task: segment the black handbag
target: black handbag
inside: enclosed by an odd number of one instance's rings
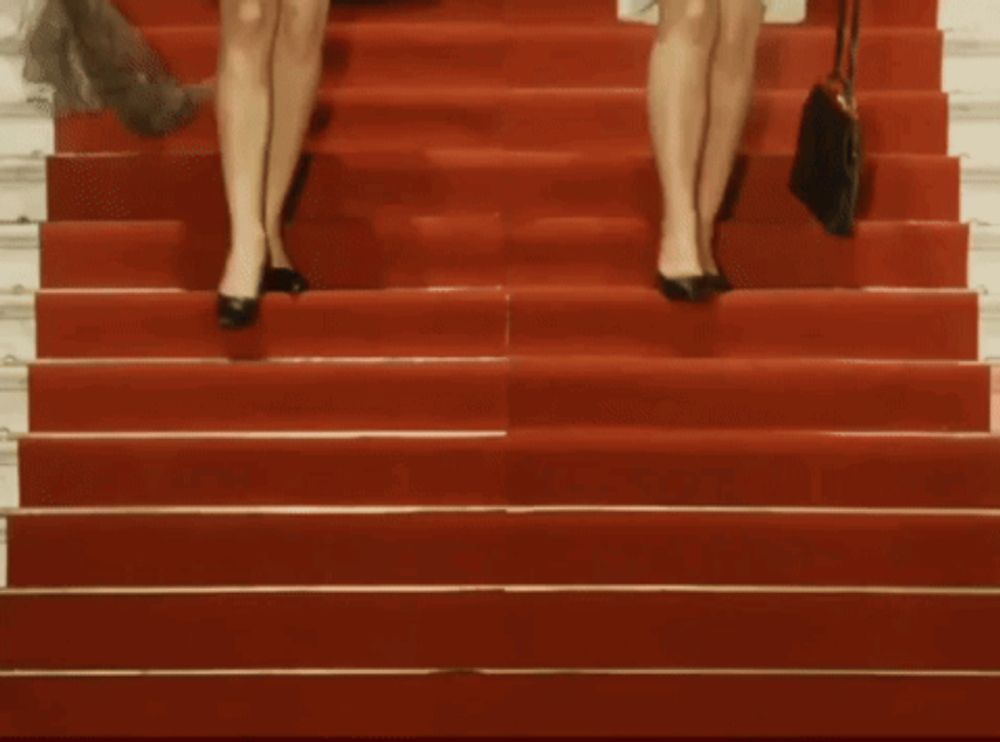
[[[856,96],[857,63],[860,32],[860,7],[862,0],[853,0],[850,25],[848,21],[850,0],[841,0],[834,70],[827,79],[813,87],[804,107],[790,185],[795,196],[802,201],[831,234],[848,237],[853,234],[864,157],[862,135],[858,114]],[[849,69],[845,71],[845,54],[849,48]]]

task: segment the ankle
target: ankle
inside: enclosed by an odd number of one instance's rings
[[[694,256],[680,255],[675,255],[667,253],[661,253],[657,263],[658,272],[665,277],[670,278],[679,278],[699,276],[704,274],[704,270],[700,262]]]
[[[278,228],[267,229],[266,237],[267,251],[271,266],[275,268],[291,268],[292,264],[285,247],[282,231],[279,226]]]
[[[706,272],[712,274],[719,274],[719,270],[715,255],[714,247],[715,243],[714,236],[714,222],[702,223],[699,230],[699,259]]]
[[[684,277],[701,275],[703,271],[699,257],[700,251],[696,226],[697,221],[673,218],[663,221],[658,262],[658,271],[666,277]]]
[[[257,295],[261,277],[266,260],[266,246],[262,239],[251,239],[243,234],[233,239],[219,286],[219,292],[227,297],[238,298],[251,298]]]
[[[267,250],[267,239],[264,230],[234,230],[231,234],[230,244],[231,248],[231,253],[235,253],[243,255],[265,255]]]

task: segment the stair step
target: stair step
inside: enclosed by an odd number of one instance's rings
[[[122,677],[0,677],[0,696],[9,700],[11,713],[0,718],[0,733],[52,735],[139,736],[154,728],[163,735],[446,736],[665,736],[669,735],[744,736],[995,736],[1000,730],[993,708],[1000,691],[1000,677],[907,675],[759,674],[753,672],[628,674],[605,672],[586,674],[549,671],[525,675],[484,675],[467,672],[311,675],[250,673],[233,677],[150,676],[139,671]],[[722,698],[727,712],[716,713]]]
[[[500,145],[511,149],[540,148],[571,150],[598,148],[642,148],[649,140],[645,89],[510,89],[493,86],[470,88],[341,88],[325,91],[320,97],[307,150],[322,153],[346,144],[378,145],[397,141],[399,133],[405,130],[407,144],[416,147],[466,147]],[[948,150],[948,97],[939,91],[866,91],[860,95],[860,110],[868,152],[946,154]],[[198,118],[188,127],[165,139],[153,139],[130,133],[112,113],[64,118],[58,122],[57,143],[59,152],[218,152],[217,126],[212,107],[206,104]],[[759,92],[750,116],[743,149],[756,153],[789,153],[795,146],[805,93],[797,90]]]
[[[503,429],[506,424],[506,361],[455,362],[371,361],[356,363],[227,363],[199,362],[148,364],[65,364],[33,366],[30,371],[30,430],[40,432],[93,431],[198,431],[443,430]]]
[[[240,358],[402,356],[500,356],[510,352],[526,354],[583,354],[597,351],[625,355],[697,357],[762,356],[976,360],[978,356],[978,299],[970,292],[862,292],[784,291],[734,292],[705,305],[688,306],[668,302],[655,289],[608,289],[480,290],[443,291],[311,292],[301,296],[266,295],[261,323],[234,339],[219,331],[213,312],[215,293],[43,293],[37,296],[39,358]]]
[[[399,592],[323,592],[111,595],[99,594],[7,595],[0,598],[5,618],[0,630],[0,666],[39,670],[159,668],[163,669],[416,668],[441,667],[538,668],[616,667],[636,669],[659,667],[813,669],[994,670],[1000,667],[1000,646],[981,641],[1000,620],[1000,595],[856,593],[706,592],[695,589],[664,592]]]
[[[507,352],[508,302],[506,291],[480,289],[454,291],[407,290],[367,292],[311,292],[298,296],[266,294],[262,301],[262,320],[252,329],[234,334],[220,332],[215,314],[216,292],[138,293],[41,293],[37,299],[40,358],[174,358],[387,357],[391,356],[456,357],[502,356]]]
[[[450,286],[547,285],[648,286],[655,270],[657,239],[654,224],[641,218],[576,216],[506,220],[495,213],[436,216],[397,217],[376,213],[370,218],[325,217],[324,221],[292,223],[285,238],[294,261],[318,289]],[[812,222],[787,223],[720,222],[717,255],[730,278],[742,288],[841,287],[876,286],[926,288],[963,288],[967,285],[969,228],[957,222],[860,222],[855,239],[833,238]],[[178,221],[54,222],[43,226],[42,276],[47,288],[158,288],[215,289],[224,264],[228,240],[224,227],[204,228]]]
[[[757,287],[832,286],[936,287],[968,286],[969,238],[968,226],[953,222],[860,222],[852,239],[846,240],[826,234],[818,224],[809,222],[783,225],[733,221],[724,223],[720,230],[717,251],[720,265],[730,273],[736,286]]]
[[[429,362],[402,361],[229,363],[209,362],[39,364],[30,369],[30,429],[35,432],[413,430],[505,430],[509,377],[510,420],[515,429],[557,426],[642,426],[699,429],[711,428],[977,432],[989,430],[990,371],[985,365],[959,363],[858,362],[827,359],[670,359],[573,357],[552,359],[517,358],[510,368],[505,360]]]
[[[500,504],[504,502],[504,441],[501,435],[462,435],[376,438],[364,437],[338,438],[306,435],[241,437],[238,433],[219,438],[191,437],[102,438],[30,436],[19,441],[22,507],[75,507],[118,505],[241,505],[294,504],[337,505]]]
[[[422,215],[407,217],[375,212],[370,218],[352,218],[326,214],[324,221],[291,223],[287,232],[288,248],[297,265],[317,288],[357,288],[443,286],[496,286],[505,282],[502,223],[496,212],[438,217]],[[43,284],[50,288],[127,287],[215,289],[223,268],[228,247],[228,232],[221,222],[211,227],[179,221],[54,222],[43,226]]]
[[[507,495],[512,504],[529,505],[744,506],[895,508],[993,508],[1000,500],[1000,438],[988,435],[835,434],[800,431],[735,431],[591,430],[562,427],[513,432],[508,442]]]
[[[637,356],[770,357],[891,358],[977,360],[979,303],[975,294],[959,293],[804,291],[737,291],[719,297],[704,305],[689,305],[666,302],[656,290],[540,289],[516,291],[511,295],[511,346],[514,352],[526,355],[580,355]]]
[[[510,412],[512,428],[633,426],[661,428],[730,428],[912,431],[987,431],[989,427],[989,369],[975,364],[864,362],[825,360],[732,359],[629,359],[611,356],[579,358],[518,358],[512,365]]]
[[[651,154],[647,152],[572,153],[507,151],[495,149],[449,150],[398,150],[390,151],[354,150],[316,155],[296,214],[303,220],[322,220],[333,214],[370,218],[376,212],[402,215],[497,211],[515,219],[577,215],[658,218],[662,201]],[[158,155],[58,156],[49,161],[49,208],[51,220],[132,220],[184,218],[199,225],[222,225],[226,212],[220,165],[216,155]],[[875,155],[869,158],[858,217],[877,220],[959,220],[959,161],[952,157],[927,155]],[[791,155],[753,155],[739,162],[736,174],[740,195],[731,212],[739,221],[811,223],[813,218],[786,186],[792,163]]]
[[[477,20],[473,22],[366,22],[332,25],[328,31],[323,81],[325,85],[355,86],[400,85],[491,85],[525,87],[644,87],[647,78],[649,50],[656,31],[646,26],[581,23],[507,24]],[[936,28],[869,28],[861,41],[859,83],[862,89],[940,90],[943,38]],[[767,27],[761,32],[757,70],[758,86],[763,89],[807,89],[827,72],[835,49],[835,31],[829,27]],[[215,75],[218,52],[218,28],[208,26],[149,28],[147,35],[172,70],[184,81],[201,82]]]
[[[910,508],[1000,508],[1000,438],[982,435],[834,434],[802,431],[728,431],[580,430],[560,428],[513,432],[508,436],[353,437],[263,436],[91,437],[30,435],[18,442],[22,507],[316,506],[395,507],[442,506],[656,506]]]
[[[23,515],[8,519],[10,587],[402,585],[738,585],[998,587],[999,581],[1000,530],[995,516],[868,514],[695,511],[668,512],[448,513],[279,514]]]

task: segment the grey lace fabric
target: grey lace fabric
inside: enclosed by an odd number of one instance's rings
[[[144,136],[162,136],[182,127],[194,117],[200,102],[209,93],[205,88],[183,86],[169,73],[160,57],[141,34],[109,0],[32,0],[23,20],[24,77],[29,82],[52,88],[52,101],[57,115],[112,110],[130,130]],[[149,0],[156,3],[170,0]]]

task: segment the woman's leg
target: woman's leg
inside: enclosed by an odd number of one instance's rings
[[[698,233],[697,184],[707,116],[707,91],[711,49],[718,31],[720,6],[740,0],[659,0],[660,16],[658,35],[651,56],[649,82],[649,115],[655,155],[664,197],[664,206],[661,245],[658,267],[661,274],[669,278],[697,276],[703,273],[698,254]]]
[[[721,207],[741,140],[747,115],[753,99],[754,70],[758,35],[763,16],[763,7],[760,0],[723,0],[720,4],[720,29],[711,64],[709,95],[708,127],[701,167],[698,198],[700,223],[699,254],[701,264],[707,273],[719,273],[712,249],[715,220]]]
[[[273,0],[221,0],[222,40],[220,51],[217,102],[220,141],[231,228],[231,249],[219,290],[221,294],[236,298],[256,297],[266,254],[266,237],[264,225],[264,188],[271,105],[271,59],[276,30],[279,4]]]
[[[287,195],[300,158],[303,142],[310,120],[321,75],[323,43],[330,0],[281,0],[273,63],[273,125],[269,153],[266,194],[266,232],[272,265],[277,268],[291,267],[282,238],[282,214]]]

